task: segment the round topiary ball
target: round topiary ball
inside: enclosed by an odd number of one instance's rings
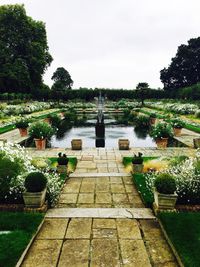
[[[156,178],[154,183],[155,187],[159,193],[166,194],[173,194],[176,190],[176,184],[175,180],[172,175],[171,175],[167,173],[160,173]]]
[[[28,175],[25,180],[25,187],[28,192],[39,192],[43,191],[47,184],[47,179],[43,173],[39,172],[33,172],[29,174]]]

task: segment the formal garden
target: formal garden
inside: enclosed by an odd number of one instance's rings
[[[80,87],[76,89],[70,73],[63,66],[58,66],[51,75],[51,86],[45,83],[44,76],[53,61],[53,57],[50,53],[53,47],[48,45],[46,24],[28,16],[24,5],[0,5],[0,267],[27,266],[75,266],[88,267],[145,266],[177,266],[196,267],[200,266],[200,125],[200,37],[188,39],[187,44],[178,45],[176,54],[169,65],[160,71],[160,78],[163,88],[155,88],[141,80],[133,89],[119,88],[112,88]],[[79,57],[72,69],[76,72],[84,61],[79,77],[84,76],[88,67],[80,54],[76,52]],[[115,80],[127,80],[122,74],[127,71],[123,69],[120,73],[115,72]],[[100,64],[97,69],[100,73],[104,71]],[[54,32],[50,34],[56,40],[54,24]],[[67,50],[62,53],[70,54]]]

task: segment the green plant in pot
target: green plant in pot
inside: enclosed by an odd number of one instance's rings
[[[29,125],[29,120],[25,118],[21,118],[21,119],[17,121],[15,125],[19,130],[21,137],[24,137],[28,135],[28,133],[27,129]]]
[[[156,119],[157,117],[156,113],[150,113],[149,117],[150,121],[150,124],[153,125],[156,123]]]
[[[167,173],[161,173],[159,174],[158,174],[154,182],[154,186],[155,188],[154,193],[154,197],[155,205],[157,209],[174,209],[176,202],[177,198],[177,194],[175,193],[176,189],[176,184],[175,180],[173,176]]]
[[[143,155],[140,151],[137,156],[135,153],[134,156],[132,160],[133,170],[134,173],[141,173],[143,170],[143,160],[142,155]]]
[[[45,149],[46,145],[46,140],[50,138],[55,132],[55,129],[51,126],[48,123],[39,121],[39,122],[34,123],[30,126],[29,131],[29,136],[35,140],[35,144],[37,149]]]
[[[63,154],[63,156],[61,152],[57,155],[59,156],[57,160],[58,163],[57,168],[57,172],[60,173],[66,173],[67,171],[67,167],[69,160],[66,155],[67,154]]]
[[[184,121],[183,121],[179,118],[175,118],[171,120],[171,124],[173,128],[174,134],[175,136],[179,136],[181,135],[181,131],[182,129],[185,125]]]
[[[156,124],[151,131],[150,135],[153,137],[156,142],[158,148],[166,148],[168,143],[168,139],[173,136],[173,133],[171,125],[165,122],[160,122]]]
[[[24,202],[26,207],[31,207],[38,208],[42,206],[44,204],[45,200],[46,193],[47,187],[47,179],[43,173],[39,172],[33,172],[28,174],[25,180],[25,184],[24,185],[26,190],[27,191],[23,192],[23,196]]]

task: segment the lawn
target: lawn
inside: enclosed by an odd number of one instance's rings
[[[33,235],[36,231],[44,216],[43,214],[39,213],[21,213],[7,212],[0,212],[0,267],[14,267],[31,239]],[[3,234],[1,231],[10,231],[10,232]]]
[[[70,172],[74,172],[77,164],[77,158],[75,157],[70,157],[68,158],[69,160],[68,165],[68,169]],[[57,165],[57,159],[59,158],[55,157],[50,158],[49,159],[51,162],[51,167],[56,167]]]
[[[146,185],[146,178],[145,174],[141,174],[139,173],[137,174],[133,174],[133,181],[137,189],[140,194],[144,204],[145,204],[146,207],[152,207],[152,206],[154,199],[152,192],[150,191]]]
[[[200,213],[194,212],[168,213],[164,212],[159,214],[159,217],[168,235],[180,257],[185,267],[196,267],[200,266],[200,258],[199,254],[200,250]]]

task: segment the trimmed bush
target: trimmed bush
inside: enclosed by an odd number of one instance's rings
[[[43,173],[39,172],[32,172],[26,177],[25,182],[25,187],[28,192],[39,192],[43,191],[47,184],[47,179],[44,175]]]
[[[31,138],[42,139],[50,138],[54,133],[55,131],[56,130],[52,128],[49,124],[45,122],[39,122],[41,121],[34,123],[30,126],[29,133],[29,134]]]
[[[176,190],[176,186],[175,179],[170,174],[166,173],[160,173],[156,178],[154,183],[155,187],[159,193],[166,194],[173,194]]]
[[[23,129],[28,128],[29,124],[29,120],[28,120],[24,118],[22,119],[18,121],[17,121],[15,125],[16,125],[16,128],[22,128]]]

